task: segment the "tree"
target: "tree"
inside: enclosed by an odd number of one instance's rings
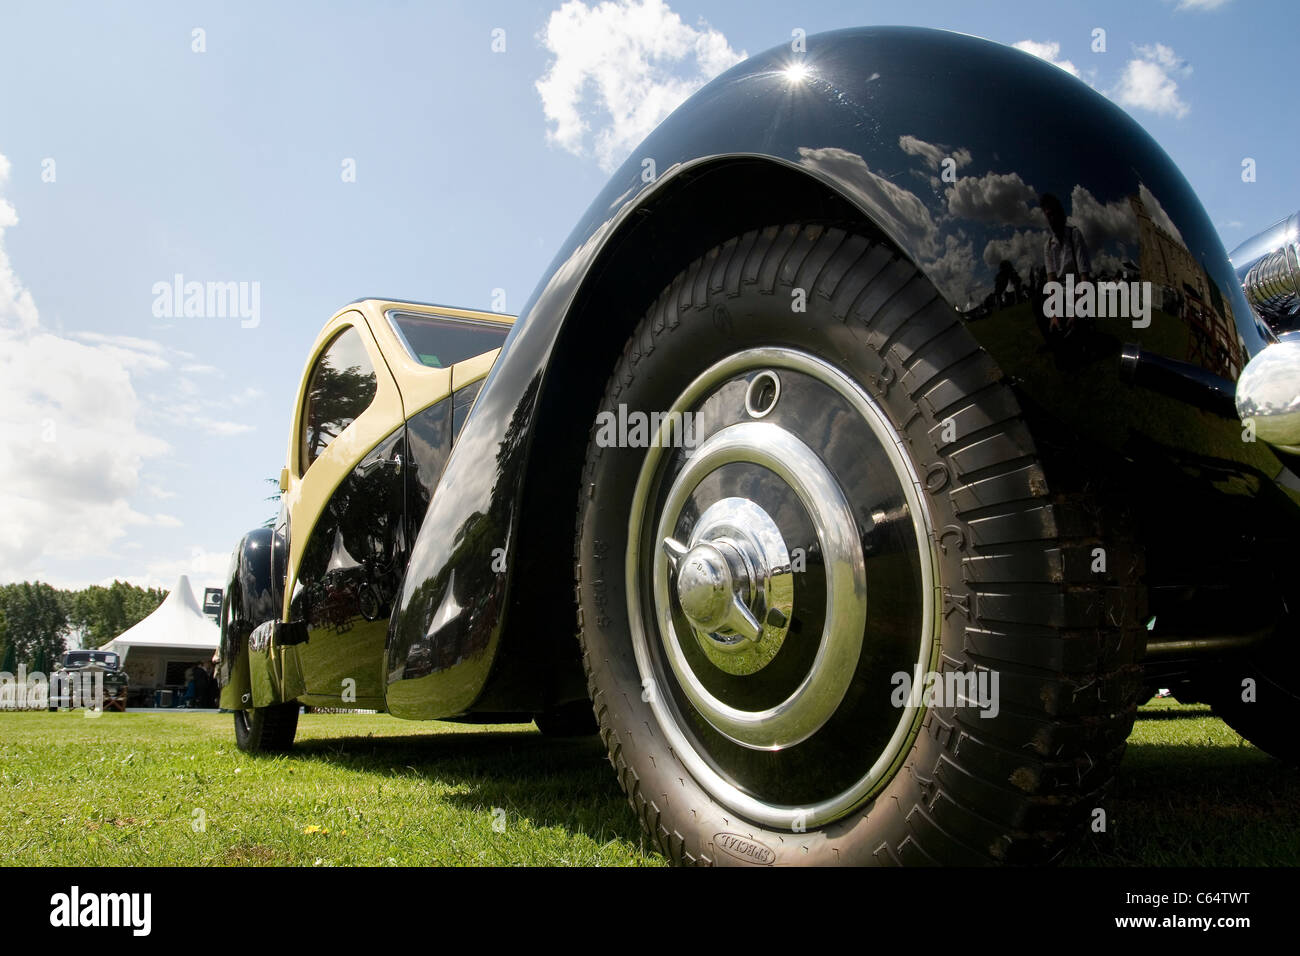
[[[41,582],[21,582],[0,587],[0,606],[4,614],[6,642],[18,661],[30,661],[39,649],[44,649],[47,656],[61,656],[64,646],[68,623],[60,593],[49,585]]]
[[[374,371],[363,371],[359,365],[337,370],[331,364],[328,353],[315,368],[309,387],[307,409],[306,465],[312,463],[320,452],[368,407],[376,392],[377,380]]]
[[[91,648],[102,646],[153,612],[165,599],[167,592],[154,588],[146,589],[121,581],[115,581],[108,587],[94,585],[78,591],[63,592],[63,603],[69,628],[80,632],[85,646]]]
[[[267,496],[264,500],[270,502],[275,502],[278,510],[270,516],[263,524],[262,527],[267,528],[274,528],[279,516],[279,507],[282,497],[282,493],[279,489],[279,478],[267,478],[263,480],[276,488],[274,495]]]
[[[6,646],[2,662],[0,662],[0,672],[11,674],[16,674],[17,668],[15,646],[11,643]]]

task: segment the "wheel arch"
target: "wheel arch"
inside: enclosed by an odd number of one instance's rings
[[[588,436],[609,374],[645,309],[681,269],[719,243],[750,230],[792,221],[821,222],[870,233],[905,256],[898,242],[837,189],[804,169],[767,156],[741,154],[711,157],[671,171],[626,216],[589,263],[559,330],[538,398],[533,436],[521,492],[519,525],[507,620],[574,620],[575,609],[569,563],[554,559],[557,549],[546,542],[570,541],[576,516],[570,496],[552,497],[554,488],[577,489]],[[546,642],[512,640],[508,624],[503,651],[478,707],[515,700],[523,682],[535,678],[538,665],[560,668],[548,705],[562,704],[586,694],[576,643],[567,630],[556,628]]]

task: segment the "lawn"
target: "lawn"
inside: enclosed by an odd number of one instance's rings
[[[598,739],[560,741],[544,738],[530,725],[479,727],[446,723],[410,723],[379,715],[304,715],[293,755],[273,758],[251,757],[234,749],[230,715],[131,712],[86,719],[81,712],[0,713],[0,859],[9,864],[132,865],[659,865],[618,790]],[[1068,862],[1078,865],[1300,864],[1300,774],[1255,750],[1204,709],[1158,701],[1144,708],[1107,810],[1107,832],[1089,836]]]
[[[659,865],[615,782],[598,739],[549,740],[529,725],[480,726],[403,721],[383,715],[303,715],[291,756],[253,757],[235,750],[231,715],[131,712],[88,719],[80,712],[0,713],[0,859],[9,864],[130,865],[576,865]]]

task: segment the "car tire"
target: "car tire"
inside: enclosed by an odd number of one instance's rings
[[[1221,663],[1203,683],[1199,696],[1211,705],[1215,714],[1244,739],[1270,755],[1294,765],[1300,763],[1300,745],[1292,728],[1296,714],[1300,712],[1300,690],[1295,677],[1300,661],[1292,634],[1272,638],[1244,656]]]
[[[590,703],[586,700],[560,706],[534,715],[534,722],[542,734],[548,737],[567,738],[597,735],[599,730]]]
[[[293,702],[263,707],[234,711],[235,734],[237,747],[242,751],[250,753],[282,753],[291,749],[296,734],[299,712],[299,704]]]
[[[1041,863],[1060,859],[1108,792],[1135,716],[1143,638],[1139,556],[1097,496],[1051,490],[1017,399],[993,362],[926,278],[888,244],[853,228],[798,223],[748,232],[715,247],[676,276],[644,314],[612,373],[591,435],[579,496],[575,554],[578,624],[590,696],[618,780],[648,834],[672,862],[685,864],[946,864]],[[900,674],[938,681],[960,692],[909,697]],[[660,413],[660,443],[636,443],[635,413]],[[694,446],[676,442],[679,412],[694,414]],[[1097,547],[1110,551],[1109,571],[1093,572]]]

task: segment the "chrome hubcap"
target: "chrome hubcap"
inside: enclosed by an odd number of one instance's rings
[[[756,348],[723,359],[691,381],[667,410],[664,428],[644,453],[629,516],[625,580],[632,644],[646,699],[665,738],[689,773],[721,804],[753,821],[782,829],[812,828],[841,817],[874,795],[899,767],[920,726],[922,707],[891,703],[892,675],[932,667],[937,647],[937,562],[920,480],[902,450],[903,440],[880,408],[852,379],[816,356],[785,348]],[[666,430],[676,414],[694,413],[700,445],[685,453],[674,450]]]
[[[816,454],[790,431],[768,422],[748,421],[724,427],[704,442],[675,480],[659,517],[659,539],[665,543],[654,568],[656,609],[667,658],[689,701],[714,728],[736,744],[755,749],[791,747],[817,731],[836,710],[852,679],[863,638],[867,597],[862,553],[853,514],[842,492]],[[670,537],[686,502],[704,478],[727,464],[741,462],[763,466],[790,487],[813,519],[818,545],[831,572],[827,580],[827,612],[816,657],[804,678],[787,698],[773,706],[751,710],[728,704],[707,688],[707,676],[691,665],[673,615],[671,558],[681,546]],[[732,675],[752,675],[766,666],[780,650],[792,612],[793,585],[788,551],[777,526],[761,507],[745,499],[728,496],[705,509],[695,526],[689,547],[676,563],[676,598],[710,664]]]

